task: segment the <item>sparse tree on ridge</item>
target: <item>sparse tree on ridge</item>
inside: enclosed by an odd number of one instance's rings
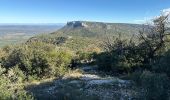
[[[168,42],[167,35],[170,35],[170,33],[169,29],[167,25],[169,24],[169,14],[167,15],[162,15],[153,20],[153,25],[148,25],[147,29],[144,25],[144,28],[140,31],[139,32],[139,38],[140,42],[139,46],[142,51],[143,49],[144,54],[143,56],[144,58],[143,63],[147,63],[149,64],[154,62],[156,57],[158,53],[159,52],[165,48],[165,43]]]

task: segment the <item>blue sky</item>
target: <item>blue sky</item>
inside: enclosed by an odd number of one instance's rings
[[[0,0],[0,23],[65,23],[68,21],[80,20],[95,21],[105,22],[130,23],[139,23],[142,21],[153,17],[159,15],[161,10],[165,9],[170,8],[170,0]]]

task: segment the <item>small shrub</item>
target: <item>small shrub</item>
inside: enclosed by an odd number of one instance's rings
[[[93,53],[91,52],[82,52],[80,51],[76,53],[78,57],[76,58],[80,61],[78,62],[85,61],[87,63],[93,59]]]
[[[141,78],[142,71],[136,71],[132,73],[131,73],[129,77],[129,78],[135,82],[137,86],[141,86],[141,81],[140,76]]]
[[[7,85],[10,83],[10,80],[6,80],[8,79],[4,77],[6,76],[0,76],[0,99],[3,100],[7,100],[11,99],[11,97],[12,91],[9,91],[6,86]]]
[[[112,57],[107,53],[104,52],[102,53],[98,55],[97,55],[96,59],[98,60],[96,61],[98,66],[99,66],[99,70],[107,71],[111,71],[112,63]]]
[[[168,95],[169,81],[168,77],[164,74],[157,74],[146,71],[144,71],[141,76],[140,78],[141,80],[141,84],[144,90],[144,94],[143,98],[145,98],[147,100],[168,100]]]
[[[16,93],[14,97],[13,95],[13,100],[34,100],[34,97],[26,92],[27,91],[20,91]]]
[[[157,63],[152,66],[153,70],[160,73],[166,73],[170,78],[170,49],[169,51],[165,53],[163,57],[158,61],[157,62]]]
[[[32,95],[28,94],[25,90],[24,91],[22,87],[18,86],[11,80],[5,75],[1,75],[0,78],[0,100],[33,100],[33,99]],[[16,88],[18,89],[15,89],[14,85],[15,87],[15,84],[17,87]]]
[[[26,78],[26,75],[22,72],[24,71],[20,70],[18,66],[16,66],[10,69],[9,70],[7,74],[7,76],[11,82],[16,83],[16,82],[19,83],[23,82]]]
[[[117,38],[112,42],[114,43],[107,43],[107,42],[104,44],[107,51],[103,52],[102,53],[98,55],[97,60],[97,62],[101,70],[105,70],[114,72],[119,73],[128,73],[132,71],[136,68],[142,64],[141,61],[142,59],[139,54],[138,49],[135,43],[134,43],[130,40],[123,39],[123,40],[119,38]]]

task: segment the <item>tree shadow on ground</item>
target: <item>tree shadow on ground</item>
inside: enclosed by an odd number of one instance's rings
[[[99,100],[99,98],[98,97],[94,95],[90,95],[88,94],[84,91],[85,89],[85,83],[81,80],[77,78],[70,78],[66,79],[57,79],[56,81],[56,79],[50,82],[47,82],[41,83],[37,85],[30,85],[25,88],[25,90],[26,90],[33,95],[36,100],[81,100],[79,99],[84,100]]]

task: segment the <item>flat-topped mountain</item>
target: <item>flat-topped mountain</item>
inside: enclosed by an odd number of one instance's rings
[[[38,41],[40,41],[53,44],[71,48],[71,49],[78,50],[84,48],[88,48],[88,46],[90,46],[89,48],[97,46],[98,48],[102,41],[106,39],[106,37],[110,37],[117,36],[120,34],[121,34],[123,38],[128,38],[132,36],[134,34],[138,34],[139,30],[143,27],[143,25],[137,24],[116,23],[109,23],[97,22],[79,21],[70,21],[72,22],[68,22],[67,24],[57,31],[50,34],[43,35],[37,36],[34,37],[29,39],[27,42]]]
[[[92,37],[96,37],[96,36],[98,37],[106,34],[109,35],[116,35],[122,33],[120,34],[124,34],[128,36],[128,35],[137,34],[139,30],[143,27],[143,25],[137,24],[120,23],[110,23],[96,22],[80,21],[70,21],[72,22],[68,22],[64,27],[57,31],[51,34],[61,34],[73,36],[79,36]]]
[[[86,48],[89,46],[93,47],[97,46],[98,47],[105,38],[106,40],[106,37],[110,37],[117,36],[120,34],[121,34],[123,38],[128,38],[132,36],[134,34],[138,34],[139,30],[144,27],[142,26],[144,25],[136,24],[118,23],[109,23],[97,22],[79,21],[70,21],[72,22],[68,22],[67,24],[57,31],[50,34],[43,35],[37,36],[34,37],[29,39],[27,42],[38,41],[46,42],[47,43],[51,43],[57,45],[63,46],[71,48],[75,50],[80,50],[78,49]]]

